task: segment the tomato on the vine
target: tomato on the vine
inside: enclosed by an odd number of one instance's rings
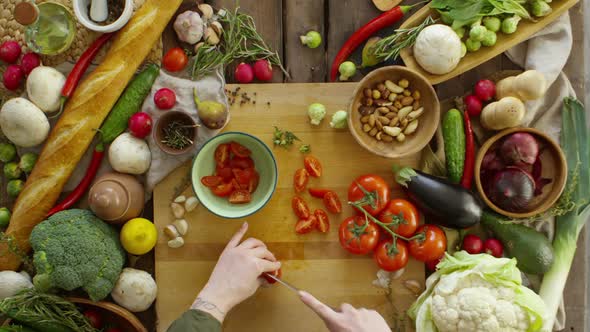
[[[175,72],[180,71],[185,68],[188,62],[188,57],[182,48],[176,47],[169,50],[164,56],[162,60],[162,64],[165,69],[171,72]]]
[[[384,210],[379,215],[379,220],[386,224],[394,224],[388,227],[397,234],[404,237],[411,237],[415,232],[418,226],[419,220],[419,213],[415,206],[410,202],[404,199],[392,199],[387,204]]]
[[[304,165],[309,174],[313,177],[320,177],[322,173],[322,166],[319,160],[316,158],[310,155],[309,155],[304,158]]]
[[[425,224],[418,228],[414,236],[418,236],[417,238],[413,239],[409,242],[409,251],[411,256],[420,261],[425,262],[436,260],[444,255],[446,248],[446,237],[444,231],[437,226],[430,224]]]
[[[390,189],[386,182],[382,177],[371,174],[367,174],[359,177],[353,181],[348,190],[348,201],[353,202],[361,202],[363,208],[370,214],[374,216],[378,215],[385,207],[389,200],[390,196]],[[362,210],[357,212],[362,214]]]
[[[296,192],[299,193],[305,190],[305,186],[306,187],[309,180],[309,174],[306,169],[302,168],[297,170],[296,171],[294,175],[294,187]]]
[[[400,239],[395,240],[396,246],[394,247],[392,238],[379,243],[375,250],[374,254],[374,258],[378,266],[382,269],[389,272],[398,270],[405,267],[407,264],[409,259],[408,254],[407,243]]]
[[[368,221],[363,217],[359,216],[351,216],[344,220],[339,227],[339,240],[342,247],[351,253],[361,255],[367,254],[373,251],[378,243],[380,235],[380,229],[375,223]]]
[[[328,191],[323,197],[324,204],[329,212],[336,214],[341,212],[342,210],[342,205],[340,200],[336,192],[332,191]]]
[[[294,196],[292,199],[292,208],[296,216],[301,219],[308,219],[310,216],[310,210],[307,203],[302,198],[298,196]]]

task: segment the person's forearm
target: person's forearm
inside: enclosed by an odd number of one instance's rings
[[[222,323],[227,313],[231,308],[227,308],[222,302],[218,295],[211,291],[205,286],[199,294],[191,306],[191,309],[195,309],[203,311],[208,313],[214,317]]]

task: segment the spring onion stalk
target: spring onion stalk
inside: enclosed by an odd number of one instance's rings
[[[571,185],[572,190],[564,194],[573,206],[570,212],[556,218],[555,225],[555,233],[553,244],[555,259],[551,269],[544,275],[539,294],[546,304],[548,316],[544,323],[544,329],[551,330],[554,324],[555,317],[559,306],[576,250],[578,236],[590,216],[590,172],[588,168],[590,160],[589,137],[584,107],[579,101],[573,98],[567,97],[564,101],[562,116],[562,124],[561,145],[566,157],[568,168],[568,189]]]

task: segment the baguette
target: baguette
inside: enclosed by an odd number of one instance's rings
[[[36,164],[14,206],[12,216],[6,235],[14,238],[21,251],[26,253],[30,251],[29,237],[32,230],[37,224],[44,220],[48,212],[55,204],[65,184],[89,146],[96,132],[134,74],[149,53],[152,46],[157,42],[166,26],[183,0],[147,0],[135,14],[128,23],[116,36],[102,63],[80,84],[67,104],[63,114],[51,132]],[[0,243],[0,270],[15,270],[21,265],[21,259],[4,243]]]

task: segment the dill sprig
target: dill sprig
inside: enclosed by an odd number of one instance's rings
[[[437,20],[433,19],[432,16],[428,16],[420,25],[410,28],[396,29],[393,34],[378,41],[373,47],[374,53],[377,58],[382,61],[392,60],[396,60],[402,50],[413,45],[414,44],[419,33],[428,26],[434,24]]]

